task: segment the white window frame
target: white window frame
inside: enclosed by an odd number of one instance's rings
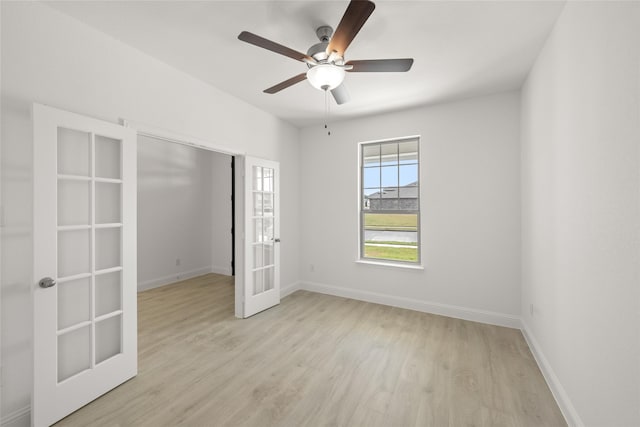
[[[359,229],[358,236],[358,249],[356,261],[358,263],[415,269],[423,269],[422,264],[421,216],[421,151],[420,147],[421,139],[420,135],[409,136],[369,141],[362,141],[357,144],[358,154],[358,202],[357,200],[358,224]],[[376,213],[403,214],[417,214],[417,261],[405,261],[377,258],[370,258],[364,257],[364,247],[365,243],[364,232],[364,215],[367,211],[363,210],[364,198],[364,182],[363,149],[366,145],[409,142],[410,141],[417,141],[417,195],[418,207],[417,211],[411,210],[392,210],[376,211]]]

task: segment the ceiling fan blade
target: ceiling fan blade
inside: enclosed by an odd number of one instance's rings
[[[274,94],[282,90],[302,81],[306,79],[306,73],[302,73],[269,88],[264,90],[263,93]]]
[[[346,71],[353,72],[405,72],[410,70],[414,60],[411,58],[405,58],[403,59],[391,59],[369,60],[359,60],[349,61],[344,65],[349,65],[354,68]]]
[[[375,8],[375,4],[367,0],[351,0],[342,18],[330,40],[327,50],[327,55],[335,51],[340,57],[344,57],[344,53],[359,31],[372,13]]]
[[[340,105],[350,101],[350,95],[348,91],[344,82],[343,83],[331,91],[332,94],[337,104]]]
[[[240,40],[254,45],[271,51],[291,58],[299,61],[316,63],[314,59],[307,55],[257,35],[243,30],[238,36],[239,41]]]

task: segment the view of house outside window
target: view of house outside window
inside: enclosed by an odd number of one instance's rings
[[[420,235],[419,162],[419,137],[413,137],[381,142],[360,143],[361,184],[360,219],[360,259],[389,261],[407,263],[420,263]]]

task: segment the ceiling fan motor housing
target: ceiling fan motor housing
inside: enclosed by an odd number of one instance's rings
[[[328,58],[327,52],[328,42],[320,42],[310,47],[306,54],[315,59],[316,61],[321,63],[326,61]]]
[[[327,48],[332,35],[333,35],[333,27],[326,25],[325,26],[321,26],[316,29],[316,34],[320,42],[310,47],[306,54],[312,57],[319,62],[323,62],[327,61],[328,57],[327,53]]]

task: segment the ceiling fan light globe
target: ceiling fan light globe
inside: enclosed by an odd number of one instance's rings
[[[328,90],[332,90],[339,86],[343,81],[345,77],[345,69],[329,64],[320,64],[309,69],[307,73],[307,78],[312,86],[317,89],[325,91]]]

